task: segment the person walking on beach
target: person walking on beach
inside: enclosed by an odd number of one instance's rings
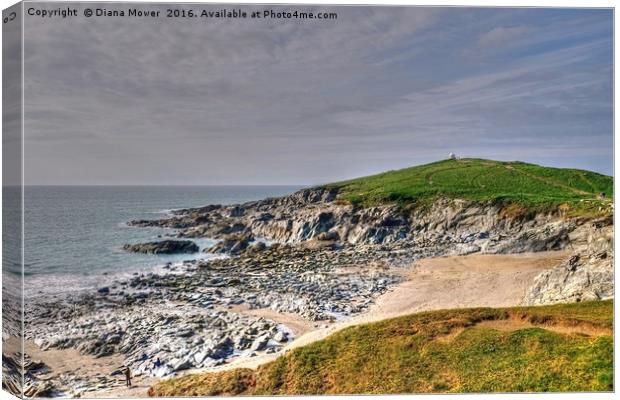
[[[126,367],[124,372],[126,379],[126,383],[127,387],[131,387],[131,372],[129,368],[130,367]]]

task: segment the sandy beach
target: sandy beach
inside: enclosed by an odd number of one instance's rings
[[[405,279],[402,283],[378,298],[368,311],[343,321],[329,324],[309,322],[293,314],[278,313],[268,309],[247,310],[238,306],[234,311],[267,318],[288,325],[298,336],[284,348],[284,352],[322,339],[340,330],[350,326],[377,321],[423,311],[453,308],[512,306],[519,304],[533,280],[540,272],[557,266],[568,254],[564,251],[552,251],[509,255],[476,255],[441,257],[421,260],[415,263],[409,268],[399,270]],[[239,358],[219,367],[184,371],[182,375],[190,373],[227,370],[237,368],[253,368],[276,359],[280,354],[265,354],[250,358]],[[136,396],[146,396],[149,384],[156,382],[155,378],[148,378],[137,382],[136,386],[130,389],[122,387],[94,392],[95,397]],[[499,325],[496,329],[509,329]]]
[[[566,256],[568,252],[560,251],[552,252],[528,253],[512,255],[475,255],[443,257],[421,260],[403,273],[405,281],[377,299],[368,312],[355,316],[344,322],[333,324],[325,328],[313,330],[297,338],[286,349],[299,347],[321,339],[337,331],[350,326],[378,321],[418,312],[445,309],[459,308],[512,306],[520,304],[526,291],[540,271],[556,267]]]

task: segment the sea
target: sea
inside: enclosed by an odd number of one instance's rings
[[[195,240],[201,249],[200,253],[176,255],[152,255],[128,253],[121,249],[123,245],[160,240],[167,234],[174,233],[172,229],[130,227],[126,222],[139,219],[157,219],[165,217],[173,210],[215,204],[234,204],[291,194],[302,187],[296,186],[63,186],[26,186],[24,194],[24,291],[26,298],[44,295],[87,290],[104,284],[111,279],[129,275],[156,271],[167,263],[180,263],[184,260],[214,257],[214,255],[202,252],[204,248],[213,245],[216,241],[208,238]],[[18,274],[20,269],[13,268],[9,273]]]

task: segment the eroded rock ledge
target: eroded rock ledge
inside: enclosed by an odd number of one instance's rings
[[[600,222],[589,224],[583,231],[582,235],[574,240],[573,252],[562,264],[555,268],[541,273],[536,279],[533,286],[529,289],[524,299],[524,303],[530,305],[538,305],[614,298],[614,281],[613,260],[614,256],[613,243],[613,227],[604,225]]]
[[[581,225],[580,221],[560,218],[557,212],[531,214],[510,212],[500,204],[451,199],[439,199],[429,208],[408,209],[392,204],[364,208],[354,206],[338,199],[336,189],[318,188],[302,190],[286,197],[274,198],[228,206],[214,205],[190,209],[178,210],[169,218],[158,220],[141,220],[129,222],[134,226],[152,226],[178,229],[177,236],[181,238],[195,238],[206,237],[226,240],[229,245],[221,245],[217,249],[248,247],[246,243],[234,243],[245,237],[262,237],[285,243],[297,243],[313,240],[328,240],[338,244],[387,244],[405,240],[425,240],[436,244],[451,243],[458,244],[452,249],[456,253],[484,252],[489,253],[507,253],[564,249],[570,243],[569,234]]]
[[[187,240],[163,240],[165,241],[143,243],[130,245],[128,244],[123,246],[123,250],[136,253],[155,254],[187,254],[199,252],[199,248],[193,241]]]

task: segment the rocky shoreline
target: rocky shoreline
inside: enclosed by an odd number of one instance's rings
[[[289,328],[272,320],[235,311],[237,306],[253,309],[267,308],[280,313],[292,313],[319,326],[362,313],[380,296],[402,281],[400,270],[409,268],[420,258],[477,253],[515,253],[572,248],[579,249],[592,243],[593,231],[612,230],[609,218],[594,222],[565,219],[553,213],[530,215],[492,204],[481,204],[457,200],[441,200],[426,210],[404,210],[396,204],[362,209],[340,201],[336,190],[320,188],[303,190],[289,196],[230,206],[213,205],[199,208],[175,211],[171,217],[158,220],[130,221],[133,226],[174,228],[177,239],[126,248],[130,251],[196,251],[191,238],[219,239],[208,252],[231,255],[225,258],[186,261],[178,265],[167,265],[163,273],[136,274],[128,279],[116,279],[92,292],[51,300],[27,302],[25,339],[34,342],[39,349],[77,349],[83,356],[96,358],[119,356],[136,376],[166,377],[189,369],[215,367],[239,357],[253,357],[267,353],[279,353],[295,336]],[[113,385],[118,369],[87,376],[60,376],[34,361],[39,367],[29,375],[30,392],[40,396],[59,394],[77,396]],[[527,301],[537,304],[557,300],[557,296],[544,298],[545,289],[532,290]],[[606,261],[596,267],[611,271],[613,255],[606,246]],[[609,274],[599,273],[594,279],[609,280]],[[578,285],[592,285],[592,280],[582,279]],[[538,286],[553,285],[549,278]]]
[[[251,309],[269,308],[278,312],[294,313],[318,324],[325,324],[363,312],[375,299],[400,281],[400,277],[386,266],[410,263],[413,257],[430,255],[427,251],[413,255],[407,252],[395,253],[380,246],[368,246],[363,250],[352,247],[348,249],[305,249],[287,245],[275,245],[258,254],[246,253],[239,257],[185,262],[182,266],[168,266],[176,271],[164,274],[143,274],[99,288],[96,292],[43,304],[29,303],[26,310],[27,317],[25,339],[32,340],[41,350],[75,348],[83,355],[98,358],[120,353],[136,376],[145,375],[162,377],[191,368],[215,367],[236,357],[251,357],[264,353],[278,352],[295,337],[287,327],[265,318],[248,316],[230,310],[235,306],[243,305]],[[59,381],[59,386],[50,386],[48,390],[75,395],[74,389]],[[369,258],[376,261],[365,268],[358,267]],[[99,386],[104,376],[90,377],[98,382],[93,389]]]

